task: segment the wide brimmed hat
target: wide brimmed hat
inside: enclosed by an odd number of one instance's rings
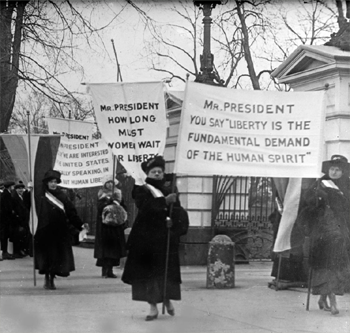
[[[59,171],[53,170],[48,170],[45,174],[43,180],[41,180],[45,183],[46,183],[53,179],[56,179],[58,184],[61,183],[61,173]]]
[[[147,174],[151,169],[155,167],[159,167],[163,169],[164,172],[165,168],[165,161],[163,157],[161,156],[155,156],[140,164],[143,171]]]
[[[14,188],[17,189],[21,188],[25,188],[25,186],[22,181],[20,181],[16,184],[15,184]]]
[[[3,185],[4,185],[5,188],[7,188],[11,186],[15,185],[15,182],[11,181],[5,181]]]
[[[323,162],[322,167],[322,172],[325,174],[327,174],[330,167],[332,166],[336,166],[340,167],[343,171],[343,174],[349,176],[350,166],[350,162],[349,164],[347,158],[341,155],[333,155],[331,158],[331,160],[325,161]]]

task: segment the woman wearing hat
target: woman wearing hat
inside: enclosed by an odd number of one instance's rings
[[[14,218],[13,205],[12,193],[12,189],[15,184],[13,181],[4,181],[4,189],[1,194],[1,198],[0,203],[1,204],[0,211],[0,238],[2,255],[2,259],[11,260],[15,259],[14,256],[8,253],[8,242],[11,236],[11,225]]]
[[[102,267],[102,277],[107,278],[114,278],[118,277],[113,273],[113,266],[119,266],[121,258],[126,256],[124,229],[127,216],[123,206],[121,206],[122,198],[122,191],[115,186],[119,183],[111,177],[105,177],[103,180],[103,187],[98,191],[97,215],[96,230],[94,250],[94,258],[98,259],[95,266]],[[110,220],[107,219],[111,216]]]
[[[187,232],[188,224],[188,216],[181,206],[176,193],[171,193],[171,189],[165,186],[164,172],[165,168],[165,160],[160,156],[146,160],[141,166],[147,176],[145,185],[134,187],[132,194],[138,209],[138,214],[130,233],[127,244],[128,254],[122,278],[123,282],[132,285],[132,299],[136,301],[144,301],[150,303],[150,312],[146,317],[146,321],[155,320],[158,315],[157,303],[164,302],[168,313],[173,316],[176,312],[170,300],[181,300],[180,286],[181,280],[178,250],[180,236]],[[170,228],[170,236],[167,277],[165,295],[164,290],[168,228]],[[173,204],[173,210],[172,220],[168,219],[171,204]]]
[[[29,191],[26,190],[24,183],[20,181],[14,185],[15,192],[14,190],[13,195],[13,200],[14,206],[13,206],[15,218],[14,221],[14,229],[13,250],[14,256],[20,258],[25,256],[30,253],[30,231],[29,226],[30,204],[30,196]]]
[[[327,311],[331,311],[332,316],[339,313],[336,302],[336,295],[343,295],[346,284],[349,280],[350,264],[350,240],[349,235],[350,225],[349,216],[350,210],[349,193],[350,189],[349,182],[349,164],[346,158],[340,155],[333,155],[331,160],[323,162],[322,171],[325,175],[314,184],[305,194],[305,207],[302,212],[303,216],[303,222],[310,237],[310,247],[309,264],[312,269],[312,275],[311,286],[313,295],[320,295],[318,303],[320,309]],[[327,297],[330,302],[330,307],[327,301]]]
[[[73,204],[58,186],[61,181],[61,173],[55,170],[50,170],[45,173],[43,180],[44,191],[41,197],[37,212],[38,218],[38,226],[35,235],[35,268],[39,270],[39,274],[45,274],[45,280],[44,289],[57,289],[53,281],[56,276],[66,277],[70,275],[70,272],[75,270],[74,260],[71,241],[71,227],[82,230],[83,223],[79,217]],[[88,224],[83,226],[88,229]]]

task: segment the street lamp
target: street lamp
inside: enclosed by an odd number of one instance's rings
[[[218,4],[222,4],[222,1],[206,0],[201,0],[197,1],[194,1],[195,6],[198,6],[203,11],[204,19],[203,17],[204,33],[203,53],[200,57],[200,65],[201,63],[200,72],[196,77],[195,82],[203,83],[207,84],[223,86],[223,80],[220,79],[218,75],[214,70],[214,57],[211,51],[210,45],[211,39],[211,25],[212,21],[211,14],[213,8]]]

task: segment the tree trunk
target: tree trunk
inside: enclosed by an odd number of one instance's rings
[[[243,42],[244,54],[247,64],[249,74],[252,84],[254,90],[260,90],[260,86],[258,77],[256,74],[254,67],[254,62],[253,62],[250,50],[249,40],[249,36],[247,27],[245,19],[244,13],[242,10],[241,1],[236,1],[237,7],[237,13],[239,17],[241,23],[241,27],[243,36]]]
[[[6,132],[10,121],[15,101],[17,87],[19,78],[18,76],[19,58],[22,36],[23,15],[24,13],[25,7],[29,1],[9,1],[7,2],[1,2],[0,7],[0,78],[0,133]],[[14,20],[14,27],[13,40],[12,37],[11,25],[14,14],[16,14]]]

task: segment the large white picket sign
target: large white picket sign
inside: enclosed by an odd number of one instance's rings
[[[140,166],[142,162],[153,156],[163,154],[165,146],[167,124],[166,119],[164,92],[164,84],[161,82],[139,82],[137,83],[88,84],[87,85],[93,99],[95,114],[99,129],[103,137],[111,148],[113,153],[124,167],[134,178],[137,184],[143,184],[145,176]]]
[[[324,92],[285,92],[237,90],[191,82],[187,82],[180,126],[174,172],[183,174],[210,175],[216,174],[238,176],[306,177],[317,177],[321,175],[322,152],[324,144],[323,134],[324,116]]]

